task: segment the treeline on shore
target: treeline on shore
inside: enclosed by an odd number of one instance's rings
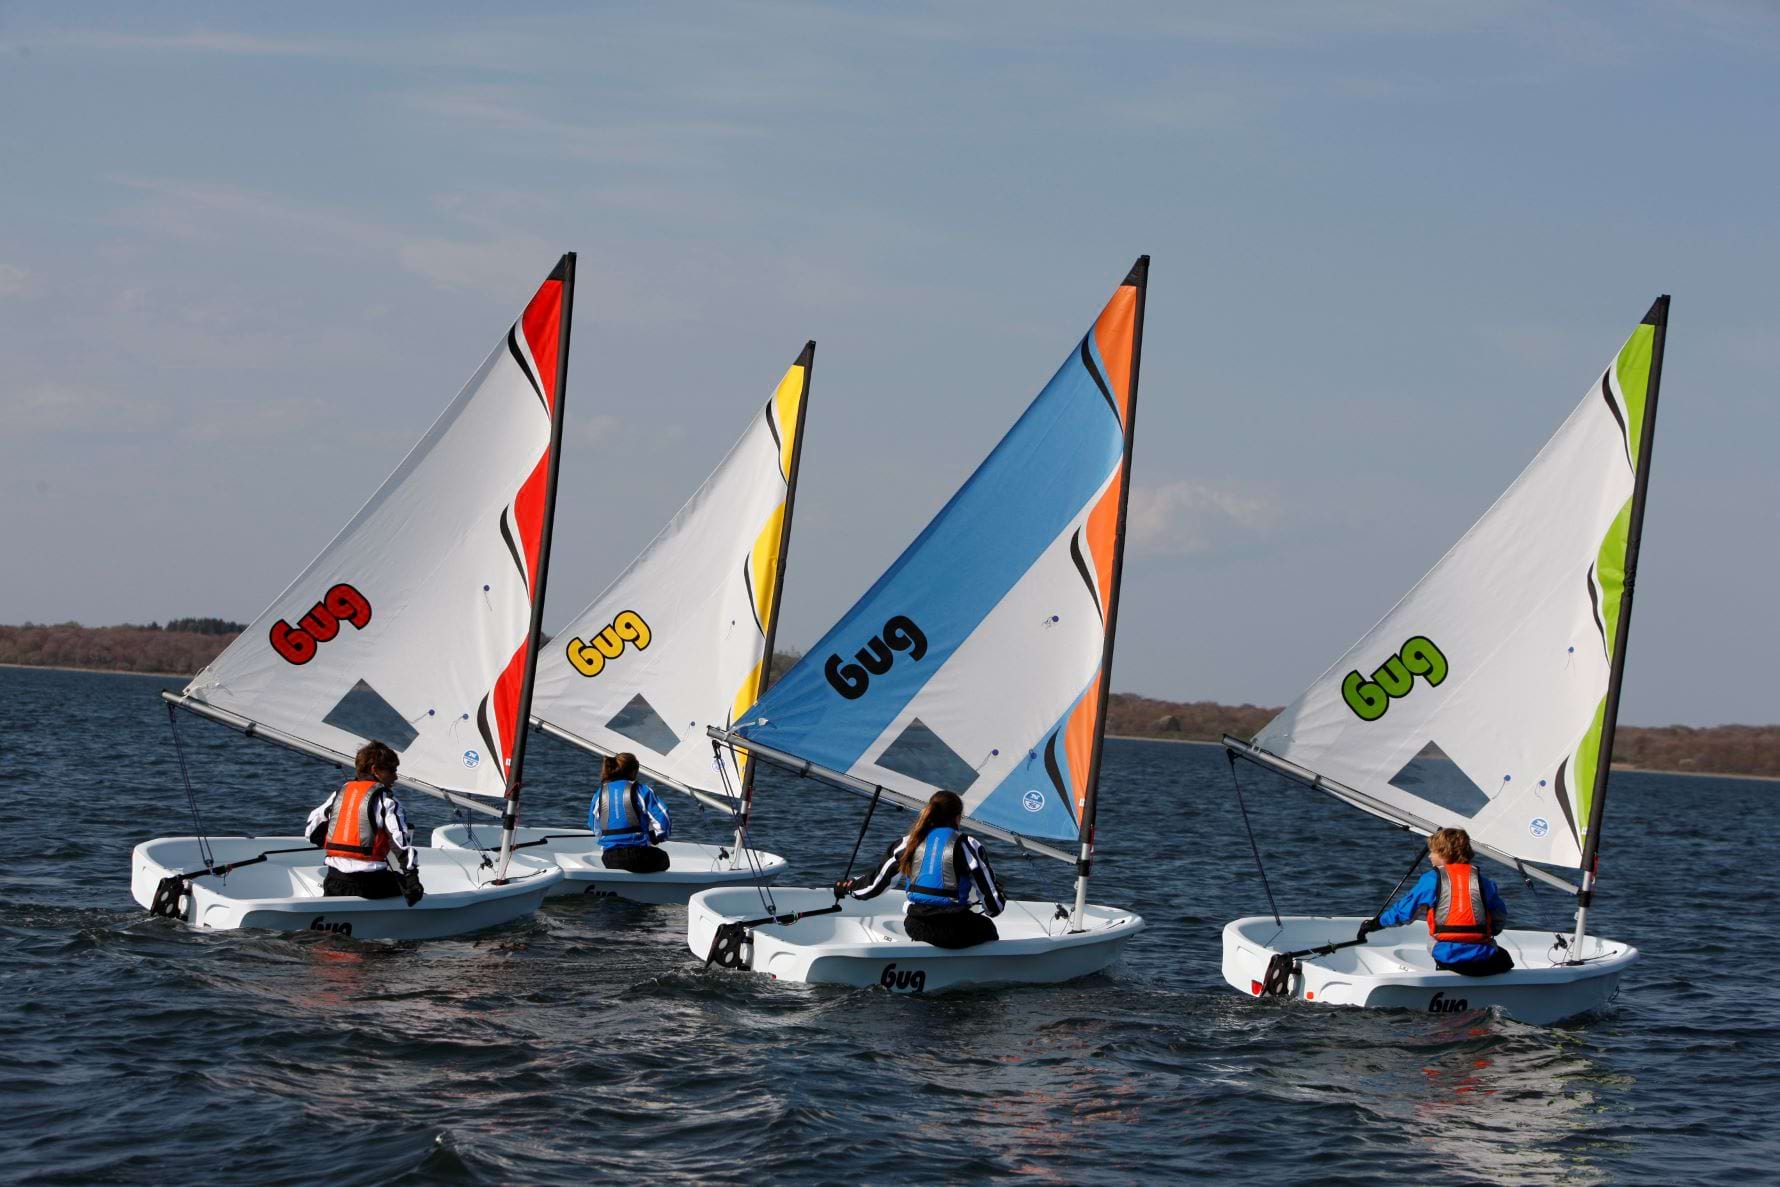
[[[76,623],[0,626],[0,663],[144,673],[195,674],[223,650],[245,627],[219,619],[178,619],[165,624],[129,624],[106,627],[86,627]]]
[[[147,673],[195,674],[233,641],[243,625],[213,618],[190,618],[159,624],[86,627],[76,624],[0,626],[0,664],[9,664]],[[1616,761],[1621,766],[1655,770],[1780,777],[1780,725],[1750,725],[1638,727],[1621,725],[1616,736]],[[1205,701],[1181,703],[1116,692],[1109,700],[1107,730],[1114,735],[1187,741],[1215,741],[1223,734],[1250,737],[1280,710],[1248,704],[1234,706]],[[795,652],[776,653],[773,672],[780,676],[798,657]]]

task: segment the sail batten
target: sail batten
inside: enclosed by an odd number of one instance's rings
[[[837,624],[755,704],[736,715],[735,736],[918,804],[942,787],[962,796],[968,820],[979,828],[1044,842],[1079,842],[1092,813],[1092,788],[1103,723],[1136,377],[1144,262],[1140,262],[1019,419],[947,503]]]
[[[1626,546],[1644,428],[1652,327],[1641,325],[1519,477],[1382,619],[1252,740],[1256,749],[1337,784],[1413,827],[1464,827],[1476,845],[1508,860],[1576,869],[1584,864],[1623,600],[1627,593]]]

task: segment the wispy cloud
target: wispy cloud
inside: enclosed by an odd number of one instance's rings
[[[166,406],[157,400],[140,397],[123,397],[101,391],[58,384],[35,384],[0,394],[0,421],[6,424],[9,431],[22,435],[64,433],[94,434],[139,432],[162,426],[167,414]]]
[[[558,159],[565,157],[617,165],[672,164],[698,159],[697,145],[714,140],[731,140],[756,134],[747,124],[736,120],[659,118],[615,120],[600,124],[563,119],[560,98],[516,85],[486,84],[411,92],[402,99],[411,112],[458,130],[496,133],[501,138],[490,143],[491,148],[532,152]]]
[[[354,63],[376,66],[411,66],[489,69],[522,69],[549,40],[548,23],[535,20],[528,29],[523,21],[504,17],[501,25],[440,32],[408,30],[396,37],[369,32],[360,37],[300,37],[246,33],[234,30],[199,27],[173,32],[138,33],[112,29],[31,27],[16,22],[0,45],[26,51],[44,50],[102,54],[131,54],[146,57],[201,56],[305,60]]]
[[[1269,494],[1238,484],[1180,480],[1158,486],[1133,485],[1128,511],[1128,540],[1135,554],[1157,556],[1178,556],[1212,551],[1228,540],[1271,532],[1281,519],[1277,500]]]
[[[459,198],[445,199],[435,206],[459,234],[425,234],[350,215],[325,205],[301,202],[231,186],[160,178],[118,177],[112,181],[148,198],[122,215],[125,222],[175,238],[212,241],[226,225],[241,234],[299,236],[309,250],[383,256],[442,289],[486,288],[491,291],[513,291],[560,250],[533,233]]]
[[[69,30],[16,39],[30,45],[102,51],[191,52],[229,55],[322,58],[340,57],[349,46],[344,42],[259,36],[228,31],[196,29],[185,32],[168,34],[137,34],[103,30]]]
[[[29,290],[31,277],[27,270],[13,265],[0,264],[0,298],[23,295]]]

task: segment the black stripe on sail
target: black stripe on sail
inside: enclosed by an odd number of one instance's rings
[[[484,695],[477,712],[477,724],[488,754],[495,763],[497,771],[503,769],[502,759],[497,742],[491,730],[488,715],[489,694]]]
[[[1080,540],[1081,530],[1078,528],[1071,538],[1070,547],[1070,554],[1079,574],[1087,587],[1097,612],[1104,624],[1104,613],[1099,604],[1099,594],[1087,564],[1080,548]]]
[[[1611,391],[1609,380],[1611,368],[1602,375],[1601,392],[1620,430],[1628,462],[1635,472],[1636,466],[1631,454],[1628,433],[1625,418]]]
[[[751,580],[751,558],[745,558],[743,565],[743,577],[750,607],[757,629],[764,638],[765,632],[764,627],[760,620]]]
[[[1116,403],[1107,384],[1093,361],[1089,347],[1089,335],[1084,335],[1080,347],[1080,356],[1084,366],[1090,374],[1116,420],[1121,420]]]
[[[549,406],[541,387],[539,381],[528,364],[519,346],[517,337],[518,323],[516,322],[510,329],[507,341],[510,353],[533,388],[547,417],[549,416]]]
[[[1568,758],[1565,758],[1560,764],[1555,777],[1556,797],[1568,827],[1579,848],[1581,843],[1570,803],[1565,777]]]
[[[529,593],[530,586],[529,579],[523,559],[510,528],[508,516],[511,508],[503,508],[499,523],[502,536],[509,550],[511,556],[522,581]]]
[[[1045,768],[1060,799],[1067,805],[1070,800],[1055,753],[1057,734],[1054,730],[1047,740],[1044,753]]]
[[[775,400],[769,400],[763,409],[763,415],[775,444],[775,450],[782,454],[783,447],[781,438],[774,413]]]
[[[1591,564],[1585,578],[1590,600],[1593,617],[1602,641],[1604,656],[1611,664],[1611,654],[1601,613],[1599,598],[1596,587],[1596,571],[1594,563]]]

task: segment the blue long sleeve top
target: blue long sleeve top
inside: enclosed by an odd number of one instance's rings
[[[609,795],[628,795],[633,812],[638,814],[647,835],[611,836],[610,831],[620,824],[624,813],[615,819],[609,816],[604,824],[608,835],[600,836],[601,849],[635,845],[657,844],[671,837],[671,821],[668,811],[651,786],[640,781],[617,780],[602,786],[591,799],[588,814],[588,829],[601,833],[603,800]]]
[[[1427,912],[1436,905],[1438,894],[1438,875],[1431,869],[1422,875],[1412,888],[1383,911],[1378,917],[1381,926],[1394,927],[1420,919],[1425,920]],[[1432,955],[1437,962],[1457,964],[1489,958],[1496,949],[1495,943],[1436,942],[1432,948]],[[1509,912],[1493,880],[1476,872],[1485,905],[1498,929],[1506,924]]]

